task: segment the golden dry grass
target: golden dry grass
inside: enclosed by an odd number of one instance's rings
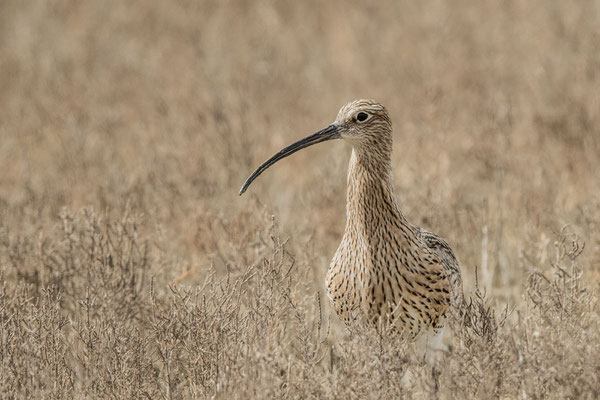
[[[3,398],[539,398],[596,398],[600,397],[600,304],[600,7],[598,2],[512,1],[339,2],[215,1],[26,1],[0,1],[0,391]],[[350,148],[338,141],[300,152],[266,172],[241,199],[236,190],[255,166],[283,146],[331,122],[342,103],[367,96],[387,105],[395,126],[394,172],[398,200],[410,220],[444,236],[458,255],[472,303],[455,322],[450,350],[435,370],[396,339],[358,330],[349,333],[330,312],[323,286],[324,274],[344,228],[346,166]]]

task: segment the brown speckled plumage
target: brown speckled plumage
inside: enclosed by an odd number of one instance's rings
[[[348,324],[360,317],[374,323],[391,321],[395,329],[411,338],[431,329],[435,331],[442,327],[444,317],[450,308],[457,303],[462,293],[460,268],[452,251],[446,242],[438,236],[409,223],[397,206],[393,193],[391,172],[392,130],[391,121],[386,110],[382,105],[370,100],[357,100],[343,106],[333,124],[321,131],[287,147],[266,162],[253,173],[239,192],[243,193],[254,179],[273,163],[300,149],[322,141],[341,138],[351,143],[353,148],[348,171],[347,220],[344,234],[327,272],[326,283],[329,297],[337,314]]]

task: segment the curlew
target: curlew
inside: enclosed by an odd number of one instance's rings
[[[340,244],[330,264],[326,278],[328,296],[338,316],[348,325],[358,317],[372,323],[386,322],[408,339],[415,339],[426,331],[440,338],[446,313],[457,305],[462,293],[461,273],[456,259],[449,245],[440,237],[410,223],[398,207],[393,193],[391,160],[392,144],[392,123],[385,107],[371,100],[357,100],[342,106],[333,124],[284,148],[257,168],[246,181],[240,190],[240,196],[260,174],[277,161],[313,144],[335,139],[344,139],[352,145],[347,182],[346,227]]]

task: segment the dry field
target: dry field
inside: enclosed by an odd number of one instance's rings
[[[216,399],[291,398],[591,399],[600,397],[600,5],[598,1],[383,1],[370,3],[334,1],[41,1],[3,0],[0,5],[0,398],[212,398]],[[351,148],[341,141],[315,146],[281,162],[259,178],[244,197],[236,193],[253,168],[283,146],[332,122],[341,104],[356,98],[374,98],[387,106],[395,126],[393,165],[398,202],[411,221],[446,237],[460,260],[470,302],[453,321],[448,351],[435,369],[394,337],[358,329],[348,330],[332,315],[324,289],[324,274],[344,229],[346,167]]]

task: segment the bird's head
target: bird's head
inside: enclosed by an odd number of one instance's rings
[[[335,139],[343,139],[351,143],[358,152],[372,153],[389,158],[391,151],[392,134],[391,121],[385,107],[375,101],[362,99],[349,102],[341,108],[335,121],[329,126],[286,147],[266,161],[255,170],[246,181],[240,190],[239,195],[243,194],[253,181],[265,170],[276,162],[306,147],[322,142]]]
[[[392,125],[386,108],[382,105],[372,100],[361,99],[350,102],[345,105],[341,108],[333,125],[337,126],[337,131],[340,137],[351,143],[354,147],[375,146],[380,146],[383,144],[391,144],[391,139]]]

